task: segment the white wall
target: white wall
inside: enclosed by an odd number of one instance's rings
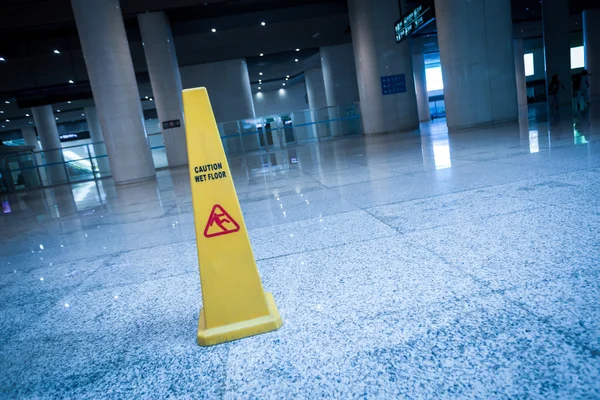
[[[255,93],[253,96],[254,104],[256,115],[258,117],[304,110],[309,108],[306,98],[305,84],[301,82],[289,88],[272,91]]]

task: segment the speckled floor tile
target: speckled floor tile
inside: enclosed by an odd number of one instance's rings
[[[474,223],[495,215],[507,214],[517,211],[544,207],[532,201],[516,199],[497,192],[484,189],[475,190],[438,196],[417,200],[398,203],[390,205],[371,208],[367,209],[373,216],[402,232],[410,232],[448,225],[455,225],[465,223]]]
[[[228,361],[227,399],[251,399],[260,391],[264,398],[277,398],[282,391],[292,398],[465,398],[593,398],[600,394],[599,371],[594,358],[588,350],[569,343],[565,337],[530,314],[496,294],[467,300],[421,307],[417,313],[418,321],[410,320],[414,328],[395,337],[394,332],[385,340],[371,342],[357,330],[353,331],[355,341],[348,340],[346,331],[335,329],[328,332],[325,338],[337,335],[341,341],[324,346],[321,342],[323,337],[290,332],[283,339],[274,335],[261,337],[255,342],[242,342],[231,350]],[[369,349],[354,344],[367,342],[371,345]],[[398,312],[396,321],[402,321],[403,313]]]
[[[567,225],[562,225],[540,218],[544,214],[537,211],[544,208],[514,212],[516,213],[495,216],[476,223],[465,223],[410,233],[407,236],[445,258],[453,264],[471,269],[476,273],[481,265],[494,263],[499,266],[506,265],[526,265],[542,262],[569,263],[582,262],[596,257],[600,252],[600,244],[594,231],[581,231]],[[526,279],[515,276],[514,279]]]
[[[524,280],[517,286],[504,292],[506,298],[522,306],[568,337],[570,342],[589,349],[596,357],[600,356],[600,304],[598,300],[600,296],[600,270],[597,262],[591,262],[587,264],[574,266],[562,264],[553,266],[552,273],[541,280]]]
[[[108,261],[86,278],[80,285],[79,290],[91,290],[138,283],[189,273],[194,273],[198,271],[198,264],[197,249],[195,239],[173,244],[168,244],[137,250],[125,251],[113,254]]]
[[[430,182],[421,180],[414,175],[402,175],[370,182],[357,183],[343,186],[332,189],[338,193],[344,199],[351,202],[361,208],[367,208],[434,196],[450,192],[441,190]]]
[[[398,235],[396,231],[363,211],[352,211],[344,213],[314,218],[290,223],[284,225],[250,229],[249,234],[255,256],[258,260],[319,249],[381,237]]]
[[[2,286],[0,292],[0,311],[6,306],[11,306],[58,300],[67,291],[74,290],[96,271],[110,263],[110,257],[98,257],[80,262],[67,262],[49,265],[39,266],[31,270],[23,270],[16,264],[13,269],[2,276],[2,281],[7,281],[7,284]]]
[[[573,121],[528,124],[449,133],[443,123],[422,124],[422,132],[357,137],[232,158],[231,168],[264,288],[273,293],[284,323],[277,331],[209,348],[196,346],[197,318],[202,305],[188,173],[185,168],[158,171],[156,181],[118,187],[109,179],[0,196],[0,398],[39,399],[137,399],[400,398],[600,398],[599,328],[600,203],[599,135],[589,135],[600,120],[590,115],[577,118],[575,129],[587,139],[575,136]]]
[[[334,172],[316,174],[315,179],[327,187],[335,187],[362,182],[368,182],[376,180],[383,179],[398,175],[401,173],[396,171],[364,166],[346,169]]]
[[[343,199],[336,193],[328,189],[320,189],[311,191],[291,194],[283,196],[278,196],[274,195],[266,199],[255,201],[250,201],[242,204],[242,208],[246,225],[250,229],[287,223],[312,218],[358,210],[358,207]]]
[[[600,215],[600,198],[597,194],[600,183],[600,169],[591,169],[572,173],[560,174],[545,179],[509,184],[496,189],[508,195],[518,198],[531,200],[543,204],[567,208],[590,214]]]

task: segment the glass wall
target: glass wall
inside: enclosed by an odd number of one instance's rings
[[[439,52],[425,54],[425,62],[426,82],[429,99],[430,111],[431,118],[441,118],[445,117],[444,88],[441,63],[440,59]]]
[[[306,143],[312,143],[363,134],[360,107],[358,102],[339,106],[321,108],[222,123],[218,124],[219,133],[227,156],[262,152],[292,147]],[[46,151],[12,154],[0,157],[0,192],[11,192],[24,189],[87,181],[111,176],[106,148],[103,142],[74,145]],[[168,166],[162,132],[148,133],[148,140],[156,169],[165,168]]]

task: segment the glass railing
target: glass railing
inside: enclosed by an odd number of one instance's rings
[[[304,144],[358,135],[363,134],[360,107],[358,103],[279,114],[217,124],[225,152],[229,156],[282,149]],[[25,189],[51,186],[61,184],[87,181],[111,176],[105,144],[99,142],[44,151],[13,154],[0,157],[0,192],[12,192]],[[169,167],[162,133],[148,134],[148,141],[152,154],[154,164],[157,169]]]
[[[442,118],[446,117],[445,102],[443,94],[442,95],[434,96],[429,97],[429,104],[431,119]]]
[[[362,126],[360,108],[358,103],[271,115],[251,119],[228,122],[218,124],[219,130],[225,151],[227,155],[237,155],[259,151],[280,149],[307,143],[311,143],[362,134]]]
[[[67,183],[86,181],[106,177],[111,175],[106,149],[103,141],[98,143],[86,144],[66,147],[59,149],[4,155],[0,160],[0,192],[10,192],[30,188],[44,187]]]

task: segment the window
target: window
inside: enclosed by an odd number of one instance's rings
[[[426,77],[427,91],[429,92],[443,89],[443,83],[441,67],[437,66],[439,67],[426,68]]]
[[[534,62],[533,53],[526,53],[528,54],[524,54],[525,74],[526,76],[530,76],[534,75]]]
[[[584,68],[585,64],[584,49],[583,45],[579,47],[575,47],[570,49],[571,53],[571,69],[582,68]]]

